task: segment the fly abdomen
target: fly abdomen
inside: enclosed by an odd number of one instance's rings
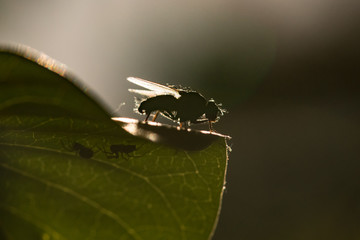
[[[177,99],[174,96],[170,95],[160,95],[153,97],[149,98],[142,102],[141,103],[138,109],[139,113],[145,113],[147,116],[146,120],[151,113],[155,111],[164,112],[170,114],[175,111],[176,111],[176,103]]]

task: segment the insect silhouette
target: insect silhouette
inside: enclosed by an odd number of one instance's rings
[[[94,155],[94,151],[92,149],[88,148],[81,144],[77,142],[75,142],[70,145],[66,145],[62,142],[63,147],[69,151],[75,152],[77,154],[81,157],[86,159],[90,159]]]
[[[180,123],[180,127],[184,124],[197,123],[201,123],[208,122],[210,131],[212,131],[212,123],[217,122],[226,111],[225,109],[222,109],[220,104],[216,104],[212,99],[208,101],[198,92],[186,89],[177,89],[173,87],[166,86],[139,78],[133,77],[128,77],[127,80],[133,83],[150,90],[129,89],[129,91],[149,97],[141,102],[138,108],[138,112],[146,115],[145,122],[147,122],[150,115],[154,112],[156,112],[152,120],[155,121],[159,113],[175,122]]]
[[[126,159],[125,154],[127,157],[131,157],[130,153],[135,152],[133,151],[137,150],[136,145],[115,144],[114,144],[112,145],[110,145],[110,152],[105,151],[105,149],[103,149],[103,152],[106,154],[107,158],[114,158],[118,159],[120,156],[120,154],[122,158]]]

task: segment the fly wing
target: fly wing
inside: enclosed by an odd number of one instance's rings
[[[129,89],[128,88],[129,92],[135,93],[146,97],[154,97],[160,94],[156,93],[158,92],[147,90],[133,89]]]
[[[145,88],[150,90],[145,90],[129,89],[130,92],[132,92],[147,96],[167,95],[172,95],[177,98],[181,97],[180,96],[179,92],[176,90],[172,88],[156,83],[150,81],[135,77],[128,77],[127,80],[137,85]]]

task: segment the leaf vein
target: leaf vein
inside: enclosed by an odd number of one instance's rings
[[[81,194],[61,185],[32,175],[26,172],[8,165],[9,164],[0,163],[0,166],[6,169],[16,173],[25,177],[30,178],[37,181],[42,183],[48,186],[63,192],[70,195],[79,200],[100,211],[103,214],[114,220],[116,222],[123,228],[126,230],[129,235],[133,237],[133,239],[139,240],[142,239],[136,232],[135,230],[116,214],[113,212],[105,208],[98,203],[82,195]]]

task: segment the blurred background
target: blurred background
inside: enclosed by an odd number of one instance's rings
[[[207,97],[222,103],[229,112],[214,126],[217,131],[232,136],[227,182],[220,219],[213,239],[360,239],[360,93],[360,2],[355,0],[242,0],[206,0],[173,2],[164,0],[73,1],[8,1],[0,0],[0,43],[24,43],[64,63],[108,105],[113,115],[142,118],[133,112],[133,95],[126,90],[135,87],[125,79],[129,76],[136,76],[160,83],[190,86]]]

